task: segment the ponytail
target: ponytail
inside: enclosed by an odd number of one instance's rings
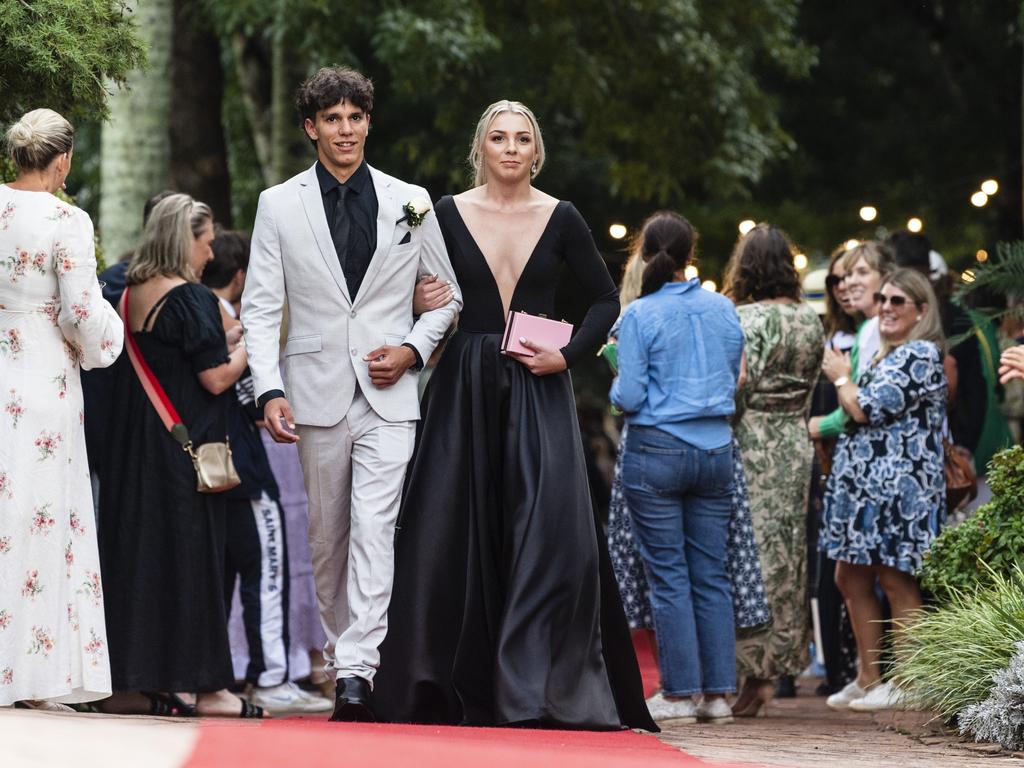
[[[667,282],[671,281],[678,267],[666,250],[663,248],[658,251],[648,260],[642,275],[641,296],[647,296],[660,290]]]
[[[648,218],[638,236],[638,251],[645,264],[641,280],[641,297],[650,295],[660,290],[665,284],[673,279],[675,274],[686,266],[693,254],[697,238],[697,233],[686,219],[677,213],[669,211],[659,211]]]

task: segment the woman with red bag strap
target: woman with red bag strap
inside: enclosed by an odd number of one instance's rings
[[[198,493],[196,469],[187,448],[226,441],[229,391],[247,364],[246,353],[237,336],[225,338],[216,297],[197,278],[212,255],[213,219],[208,206],[177,193],[164,199],[153,209],[128,270],[123,307],[128,353],[112,369],[110,400],[118,410],[108,424],[100,478],[100,545],[114,696],[105,706],[106,711],[160,714],[261,717],[263,712],[226,691],[233,678],[223,597],[225,501],[219,493]]]

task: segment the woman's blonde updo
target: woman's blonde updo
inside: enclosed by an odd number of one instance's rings
[[[495,118],[504,113],[510,113],[522,115],[530,123],[534,136],[536,155],[531,171],[531,178],[536,177],[542,168],[545,160],[545,148],[539,124],[533,112],[519,101],[501,100],[492,104],[485,110],[478,123],[469,155],[468,160],[474,171],[474,186],[480,186],[486,182],[486,170],[483,164],[482,155],[482,148],[489,129]]]
[[[71,151],[73,147],[74,131],[72,126],[64,117],[50,109],[42,108],[28,112],[10,127],[6,137],[10,158],[19,172],[45,169],[59,155]]]

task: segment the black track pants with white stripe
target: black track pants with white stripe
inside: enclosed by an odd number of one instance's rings
[[[236,578],[240,578],[240,594],[243,612],[243,619],[250,659],[246,673],[247,682],[261,687],[278,685],[288,680],[289,639],[288,634],[288,556],[284,522],[280,505],[264,493],[260,499],[228,499],[225,588],[226,606],[230,609]]]

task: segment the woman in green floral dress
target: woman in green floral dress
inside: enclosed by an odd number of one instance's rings
[[[782,230],[762,223],[738,240],[727,269],[724,293],[736,302],[745,337],[746,381],[738,394],[735,429],[748,482],[755,537],[760,552],[768,598],[774,620],[771,626],[737,642],[737,672],[745,681],[732,710],[739,716],[754,716],[772,695],[774,679],[782,675],[798,675],[806,665],[808,640],[806,550],[806,511],[814,451],[805,425],[813,389],[820,372],[824,343],[823,327],[813,308],[801,301],[799,277],[793,263],[793,249]]]

